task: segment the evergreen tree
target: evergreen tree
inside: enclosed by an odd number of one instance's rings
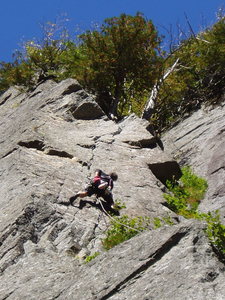
[[[86,72],[85,82],[88,87],[101,95],[111,95],[111,101],[107,103],[109,112],[114,115],[118,115],[118,105],[121,113],[129,98],[134,92],[140,92],[144,90],[150,90],[154,82],[158,72],[160,59],[156,52],[159,50],[160,40],[156,30],[152,22],[145,19],[142,14],[137,13],[135,17],[123,14],[118,17],[106,19],[100,29],[101,30],[89,31],[79,37],[83,42],[83,47],[85,48],[87,57],[89,61],[89,66]]]

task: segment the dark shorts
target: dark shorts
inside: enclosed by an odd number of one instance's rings
[[[92,197],[92,195],[97,193],[97,188],[96,187],[92,185],[88,185],[85,189],[85,190],[90,198],[91,195]]]
[[[111,205],[112,203],[113,205],[113,200],[112,193],[110,192],[105,192],[105,190],[101,190],[96,187],[93,185],[88,185],[85,189],[86,192],[89,197],[95,194],[98,197],[102,197],[107,203]]]

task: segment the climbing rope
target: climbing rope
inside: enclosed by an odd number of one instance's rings
[[[109,218],[118,224],[119,224],[130,229],[135,231],[139,233],[141,233],[141,231],[135,228],[133,228],[127,225],[120,222],[116,219],[111,216],[105,209],[103,205],[101,200],[99,198],[98,200],[100,204],[102,209]]]

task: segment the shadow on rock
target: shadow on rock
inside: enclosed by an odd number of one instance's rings
[[[83,209],[88,203],[91,206],[96,208],[100,210],[106,214],[114,215],[118,216],[120,215],[119,211],[112,208],[111,207],[108,203],[103,201],[99,202],[95,202],[86,200],[80,200],[79,206],[75,206],[79,208],[79,209]]]
[[[87,200],[80,200],[79,205],[78,203],[73,205],[72,206],[77,208],[82,209],[87,205],[89,205],[98,209],[105,213],[106,215],[108,214],[118,216],[120,215],[119,211],[115,209],[111,208],[111,207],[107,202],[103,201],[99,202],[95,202]],[[71,205],[69,201],[67,202],[59,202],[58,204],[66,206],[71,206]]]

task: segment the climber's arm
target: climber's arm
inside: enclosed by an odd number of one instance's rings
[[[98,187],[100,189],[104,189],[108,187],[108,183],[106,182],[101,183]]]

